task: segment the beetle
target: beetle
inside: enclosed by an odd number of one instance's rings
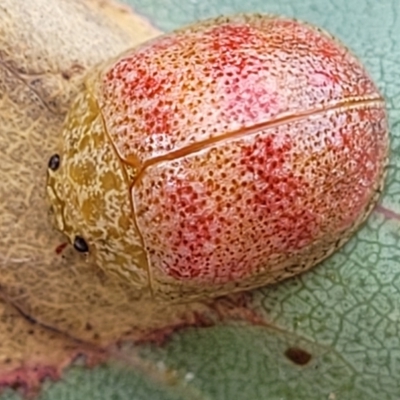
[[[55,215],[56,225],[80,251],[87,252],[98,266],[130,283],[136,289],[149,291],[155,299],[190,299],[221,295],[277,282],[311,268],[346,242],[368,215],[378,199],[384,180],[389,138],[384,99],[360,62],[346,47],[327,33],[306,23],[279,16],[251,14],[240,14],[198,22],[140,45],[97,67],[89,73],[66,118],[57,163],[49,161],[47,191]]]

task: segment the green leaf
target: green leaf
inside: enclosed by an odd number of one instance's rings
[[[400,242],[399,238],[400,208],[400,75],[400,3],[395,0],[368,1],[328,0],[248,0],[215,1],[209,0],[130,0],[129,4],[165,31],[202,18],[241,11],[277,13],[295,17],[323,27],[345,42],[362,60],[387,99],[392,137],[392,153],[386,188],[381,204],[354,238],[338,253],[308,273],[273,287],[267,287],[254,293],[254,310],[264,315],[267,324],[243,323],[185,330],[178,333],[164,346],[140,346],[141,357],[153,361],[160,375],[173,370],[173,378],[154,381],[152,377],[135,370],[134,366],[111,364],[90,370],[73,366],[62,382],[48,383],[41,399],[133,399],[238,399],[295,400],[400,399]],[[8,391],[1,399],[13,399],[15,395]],[[308,354],[312,358],[305,363]]]

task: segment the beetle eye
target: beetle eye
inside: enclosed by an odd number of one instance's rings
[[[58,154],[54,154],[49,160],[48,164],[48,168],[54,171],[55,171],[59,168],[60,164],[60,157]]]
[[[88,246],[85,240],[80,236],[75,236],[73,245],[75,249],[79,252],[84,253],[88,252],[89,250]]]

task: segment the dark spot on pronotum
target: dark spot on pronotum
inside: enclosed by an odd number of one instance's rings
[[[89,251],[88,245],[87,244],[85,240],[80,236],[76,236],[74,240],[73,246],[78,252],[85,253]]]
[[[290,347],[284,353],[287,358],[295,364],[303,366],[309,363],[312,357],[312,355],[306,351],[300,348],[294,347]]]
[[[55,171],[59,168],[60,164],[60,157],[58,154],[54,154],[49,160],[48,164],[48,168],[54,171]]]

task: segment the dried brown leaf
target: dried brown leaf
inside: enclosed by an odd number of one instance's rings
[[[105,356],[105,352],[70,338],[57,332],[44,328],[36,323],[25,318],[12,306],[4,302],[0,302],[0,387],[10,386],[21,389],[25,394],[32,395],[39,391],[41,383],[46,378],[56,379],[60,378],[63,369],[79,356],[84,354],[87,362],[92,363],[101,361]],[[48,347],[51,342],[51,348]]]

